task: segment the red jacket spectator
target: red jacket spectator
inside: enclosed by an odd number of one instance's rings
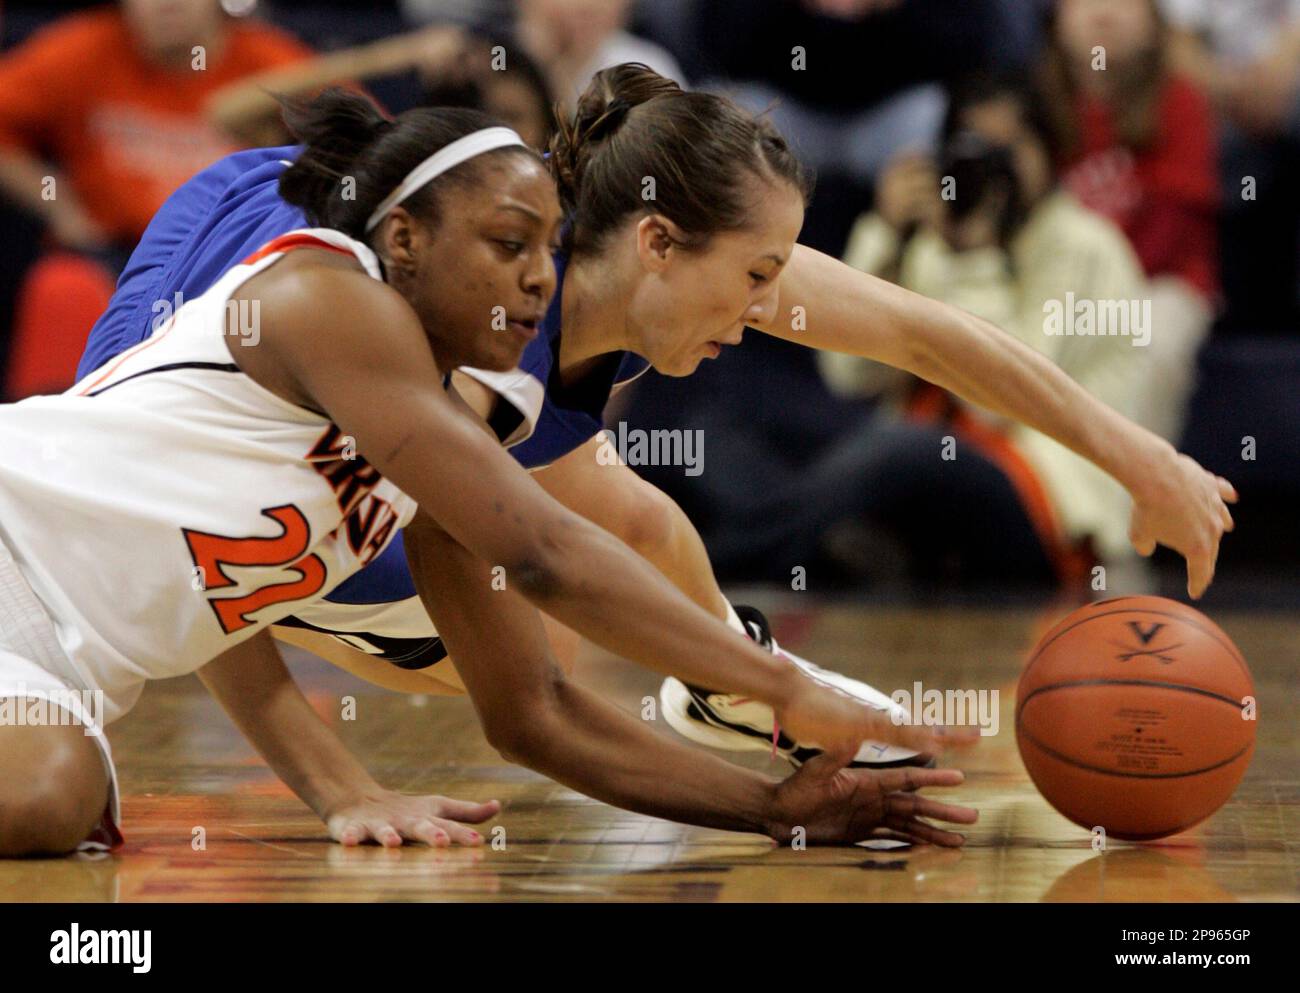
[[[1149,276],[1176,275],[1186,280],[1208,298],[1217,292],[1216,213],[1219,195],[1214,117],[1207,99],[1188,81],[1177,76],[1167,79],[1158,98],[1153,139],[1146,147],[1134,151],[1120,142],[1110,107],[1095,97],[1084,93],[1078,96],[1079,146],[1060,163],[1066,187],[1087,205],[1111,218],[1126,232]]]

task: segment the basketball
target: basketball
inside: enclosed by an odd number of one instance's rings
[[[1108,836],[1130,840],[1154,839],[1177,833],[1207,818],[1229,799],[1250,763],[1255,742],[1254,685],[1245,660],[1227,635],[1203,614],[1183,604],[1159,597],[1137,596],[1101,601],[1075,610],[1049,631],[1034,648],[1018,684],[1016,711],[1017,744],[1026,769],[1040,792],[1058,812],[1086,829],[1103,828]]]

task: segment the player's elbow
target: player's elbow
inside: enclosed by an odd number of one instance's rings
[[[510,705],[481,715],[483,730],[489,744],[508,762],[533,768],[546,768],[546,757],[560,733],[559,700],[565,679],[564,674],[557,669],[543,686],[522,698],[516,697],[511,700]]]
[[[534,601],[550,600],[564,595],[565,585],[562,565],[547,554],[530,554],[515,560],[503,569],[503,576],[513,581],[514,586],[525,596]]]
[[[536,604],[545,603],[576,596],[584,587],[584,566],[581,552],[589,526],[575,515],[565,514],[545,523],[534,531],[530,542],[516,553],[504,568],[504,578],[508,584]]]
[[[532,768],[538,764],[538,752],[539,738],[527,732],[526,722],[516,720],[511,726],[499,728],[486,734],[490,746],[509,764]]]

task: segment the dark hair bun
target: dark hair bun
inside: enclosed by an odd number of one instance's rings
[[[333,227],[329,205],[341,200],[340,185],[344,177],[354,175],[358,159],[385,132],[394,126],[369,99],[354,92],[335,88],[324,91],[314,99],[281,100],[283,118],[293,137],[306,146],[294,164],[282,174],[279,189],[282,199],[301,208],[314,222]]]
[[[640,63],[625,63],[598,72],[580,98],[575,112],[570,119],[560,121],[550,146],[550,164],[558,184],[561,200],[567,209],[572,209],[593,146],[610,138],[623,126],[633,108],[657,97],[683,93],[678,84]]]
[[[557,182],[562,203],[570,218],[568,245],[574,252],[596,251],[606,235],[629,217],[655,210],[671,220],[686,233],[686,247],[700,247],[717,231],[742,228],[752,220],[755,194],[752,178],[792,184],[806,199],[810,183],[800,163],[771,124],[716,94],[684,91],[677,83],[638,63],[625,63],[598,72],[580,98],[571,119],[561,122],[552,143],[549,164]]]
[[[408,110],[395,119],[387,118],[369,99],[351,91],[331,89],[308,101],[282,101],[290,131],[305,147],[279,180],[279,193],[288,202],[302,209],[310,223],[333,228],[363,241],[366,236],[365,225],[372,212],[420,162],[452,142],[471,133],[500,123],[480,111],[455,107],[424,107]],[[451,184],[468,182],[476,173],[480,157],[461,164],[406,198],[401,205],[434,225],[439,218],[438,191]],[[536,153],[519,146],[507,146],[485,155],[525,154],[536,157]]]

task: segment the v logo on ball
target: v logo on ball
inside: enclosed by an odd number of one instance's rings
[[[1144,630],[1140,621],[1130,621],[1127,626],[1138,636],[1143,645],[1147,645],[1166,625],[1164,623],[1156,622],[1151,624]]]

